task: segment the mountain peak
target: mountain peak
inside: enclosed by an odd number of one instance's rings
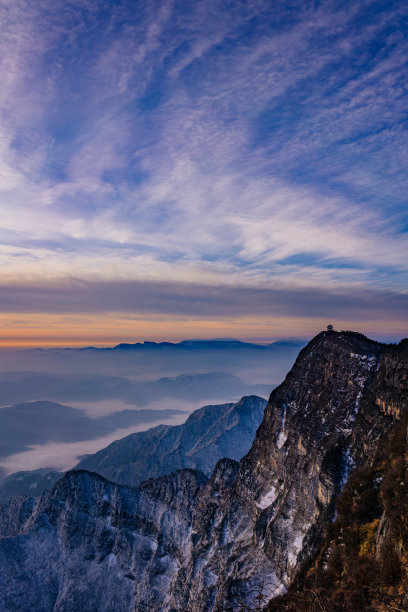
[[[118,483],[136,486],[146,479],[160,477],[182,468],[197,469],[209,476],[218,460],[224,457],[238,460],[249,450],[256,431],[261,422],[267,401],[257,396],[242,397],[238,403],[229,403],[217,405],[206,405],[191,413],[184,424],[173,426],[159,426],[144,432],[135,433],[113,443],[93,455],[87,456],[77,464],[78,469],[92,470]]]

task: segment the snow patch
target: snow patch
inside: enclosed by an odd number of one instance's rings
[[[281,430],[278,437],[276,442],[278,449],[280,449],[286,441],[288,436],[285,432],[284,427],[285,429],[286,411],[286,406],[287,405],[283,404],[283,413],[281,419]]]
[[[284,584],[282,582],[273,592],[273,596],[277,596],[285,594],[287,590]]]
[[[267,493],[263,495],[257,503],[257,506],[261,509],[267,508],[269,506],[274,502],[277,496],[277,492],[275,487],[273,486]]]
[[[212,586],[216,585],[217,581],[218,581],[218,577],[215,573],[210,570],[205,571],[204,583],[206,588],[212,587]]]
[[[303,545],[303,534],[301,533],[296,536],[296,537],[292,545],[291,550],[288,555],[288,564],[292,565],[292,566],[296,565],[298,555]]]
[[[297,554],[301,549],[303,544],[303,536],[302,534],[298,534],[295,539],[294,544],[293,542],[293,547]]]
[[[287,439],[287,434],[282,430],[279,435],[277,441],[277,446],[279,450],[282,446],[283,446]]]
[[[344,489],[343,488],[346,483],[350,473],[354,468],[355,467],[355,463],[353,457],[351,456],[350,449],[348,446],[345,450],[344,455],[344,466],[343,471],[340,478],[340,489]]]

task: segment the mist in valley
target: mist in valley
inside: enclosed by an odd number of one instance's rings
[[[302,345],[301,341],[278,342],[268,345],[258,345],[233,341],[189,341],[176,344],[168,343],[147,343],[99,349],[2,350],[0,356],[0,478],[15,472],[44,468],[63,470],[71,469],[83,455],[96,452],[114,440],[159,424],[178,424],[183,422],[191,412],[204,405],[238,401],[241,396],[254,395],[268,398],[272,389],[282,381],[292,365]]]

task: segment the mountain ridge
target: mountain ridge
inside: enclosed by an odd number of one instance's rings
[[[384,445],[407,410],[408,352],[403,345],[384,345],[348,332],[322,332],[303,349],[284,382],[272,392],[263,420],[248,453],[239,463],[221,458],[208,479],[200,473],[184,470],[145,483],[138,489],[114,485],[99,477],[72,472],[35,506],[26,498],[16,498],[11,502],[22,509],[15,512],[14,538],[0,538],[0,558],[4,570],[0,578],[0,603],[21,601],[23,587],[25,605],[35,607],[43,596],[48,598],[44,610],[56,609],[93,611],[103,599],[102,609],[150,611],[192,612],[236,610],[255,610],[261,597],[266,602],[286,590],[293,581],[303,563],[318,550],[324,528],[335,516],[336,500],[355,469],[372,464],[379,448]],[[5,534],[12,513],[3,506],[0,527]],[[40,548],[50,553],[36,563],[29,552]],[[13,557],[23,560],[19,569],[12,563]]]
[[[31,352],[36,351],[42,352],[59,351],[122,351],[141,350],[145,349],[154,350],[161,350],[165,349],[176,350],[213,349],[217,350],[228,349],[255,349],[268,350],[280,347],[304,345],[307,341],[302,339],[284,339],[265,344],[261,344],[234,339],[200,339],[182,340],[178,342],[170,342],[166,341],[160,342],[146,340],[141,342],[130,343],[124,342],[118,344],[110,347],[96,347],[92,346],[80,347],[67,347],[39,348],[27,349]]]
[[[87,469],[103,475],[108,479],[124,485],[135,486],[152,476],[159,477],[181,468],[201,469],[208,477],[219,458],[226,456],[239,460],[249,449],[257,428],[260,424],[267,401],[257,396],[242,397],[238,402],[203,406],[189,415],[184,423],[177,425],[158,425],[141,432],[135,433],[115,441],[99,451],[81,458],[75,469]],[[25,494],[37,496],[50,487],[63,476],[63,472],[57,472],[50,469],[43,468],[32,471],[21,471],[2,478],[0,482],[0,504],[5,502],[10,496]],[[71,431],[79,428],[84,436],[86,423],[98,426],[98,420],[84,418],[82,411],[50,402],[41,402],[44,408],[68,409],[67,414],[63,414],[60,420],[64,427],[61,435],[68,437]],[[149,411],[150,418],[156,419],[155,413],[162,416],[164,411]],[[118,417],[132,417],[132,411],[122,411]],[[115,421],[116,416],[99,419],[102,423]],[[70,430],[65,424],[66,419],[70,422]],[[77,420],[77,428],[72,426]],[[137,418],[139,411],[134,411]]]
[[[159,426],[144,432],[136,433],[114,442],[104,449],[80,461],[76,467],[97,472],[118,483],[136,486],[145,479],[164,475],[182,468],[198,469],[209,476],[218,460],[224,457],[239,460],[249,449],[256,431],[261,421],[267,401],[257,396],[242,397],[239,402],[220,405],[205,406],[193,412],[182,425],[167,425]]]

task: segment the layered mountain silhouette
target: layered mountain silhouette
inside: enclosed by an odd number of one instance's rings
[[[70,442],[87,440],[102,437],[120,428],[151,423],[177,415],[183,414],[183,411],[172,409],[159,410],[137,409],[127,409],[97,418],[89,418],[82,410],[50,401],[37,401],[33,402],[23,403],[0,409],[0,457],[5,457],[14,453],[29,450],[30,445],[41,444],[49,441],[60,442]]]

